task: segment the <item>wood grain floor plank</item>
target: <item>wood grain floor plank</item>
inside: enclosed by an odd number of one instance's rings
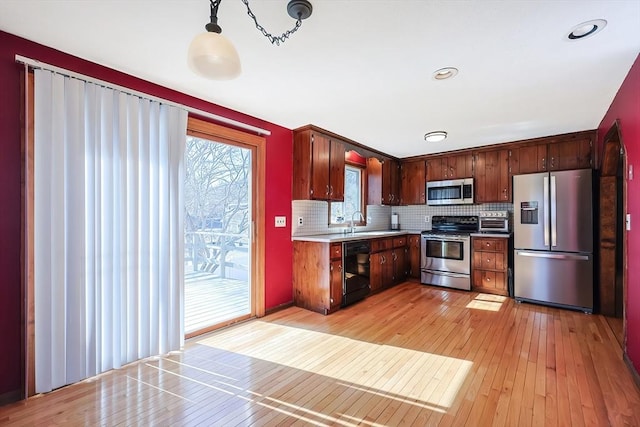
[[[0,424],[10,426],[45,425],[146,425],[305,426],[309,425],[364,426],[538,426],[617,426],[640,425],[640,393],[622,358],[620,346],[604,317],[528,304],[518,304],[509,299],[481,305],[473,303],[488,297],[476,293],[444,289],[406,282],[328,316],[293,307],[188,341],[183,351],[140,361],[91,379],[32,399],[0,408]]]

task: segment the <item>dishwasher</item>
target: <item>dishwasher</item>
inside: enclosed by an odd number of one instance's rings
[[[361,241],[343,242],[343,291],[342,306],[346,306],[363,299],[370,293],[370,242],[365,240]]]

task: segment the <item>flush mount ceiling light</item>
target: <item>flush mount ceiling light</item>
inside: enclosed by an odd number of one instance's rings
[[[442,141],[447,138],[447,132],[443,131],[433,131],[424,135],[424,137],[425,141],[430,142],[438,142]]]
[[[589,21],[579,24],[572,28],[570,32],[565,36],[570,40],[576,40],[585,38],[593,35],[597,33],[603,29],[607,24],[606,20],[599,19]]]
[[[433,78],[436,80],[445,80],[453,77],[458,74],[458,69],[454,67],[446,67],[436,70],[433,74]]]
[[[218,24],[217,12],[222,0],[210,0],[210,22],[205,25],[206,32],[197,35],[192,41],[189,47],[187,62],[192,71],[203,77],[216,80],[227,80],[235,78],[240,74],[241,68],[239,56],[233,44],[225,37],[221,35],[222,29]],[[302,21],[310,16],[312,12],[312,4],[306,0],[290,0],[287,6],[287,13],[296,20],[295,26],[278,37],[269,33],[258,22],[256,17],[250,8],[248,0],[242,0],[246,6],[248,15],[252,18],[257,29],[273,44],[278,45],[285,42],[301,25]]]

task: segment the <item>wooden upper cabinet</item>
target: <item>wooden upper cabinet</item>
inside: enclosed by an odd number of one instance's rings
[[[508,202],[511,200],[511,181],[509,171],[509,150],[505,149],[479,152],[475,153],[475,180],[474,184],[475,192],[475,203]]]
[[[328,136],[309,128],[305,128],[294,132],[293,158],[294,162],[293,173],[294,182],[293,189],[293,200],[306,199],[329,200],[344,201],[344,183],[345,149],[344,144],[339,140]]]
[[[443,161],[443,157],[438,157],[434,158],[428,158],[426,161],[426,181],[438,181],[443,180],[443,166],[442,168]]]
[[[367,161],[367,179],[368,195],[367,204],[376,205],[398,205],[400,201],[399,189],[400,183],[400,166],[398,162],[392,159],[386,159],[382,161],[376,158],[369,158]]]
[[[511,170],[512,175],[560,170],[581,169],[591,168],[593,164],[593,141],[595,136],[595,132],[580,132],[575,134],[563,135],[556,137],[543,138],[534,143],[527,143],[512,147]]]
[[[580,138],[559,141],[548,145],[549,169],[554,170],[587,169],[592,167],[592,147],[593,139],[587,136]]]
[[[427,181],[435,181],[468,178],[473,177],[473,155],[471,152],[441,157],[430,158],[426,160],[427,168]]]
[[[459,179],[473,177],[473,155],[469,153],[467,154],[461,154],[449,156],[446,159],[446,168],[443,160],[444,179]]]
[[[421,160],[416,161],[409,161],[401,163],[400,174],[400,180],[401,184],[400,195],[400,204],[405,205],[411,205],[426,204],[426,199],[425,195],[426,187],[426,170],[425,161]]]

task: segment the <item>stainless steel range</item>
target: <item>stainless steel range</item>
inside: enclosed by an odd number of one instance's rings
[[[471,290],[471,280],[470,275],[471,265],[470,234],[478,231],[478,216],[432,216],[432,230],[422,232],[421,239],[421,283],[465,290]]]

